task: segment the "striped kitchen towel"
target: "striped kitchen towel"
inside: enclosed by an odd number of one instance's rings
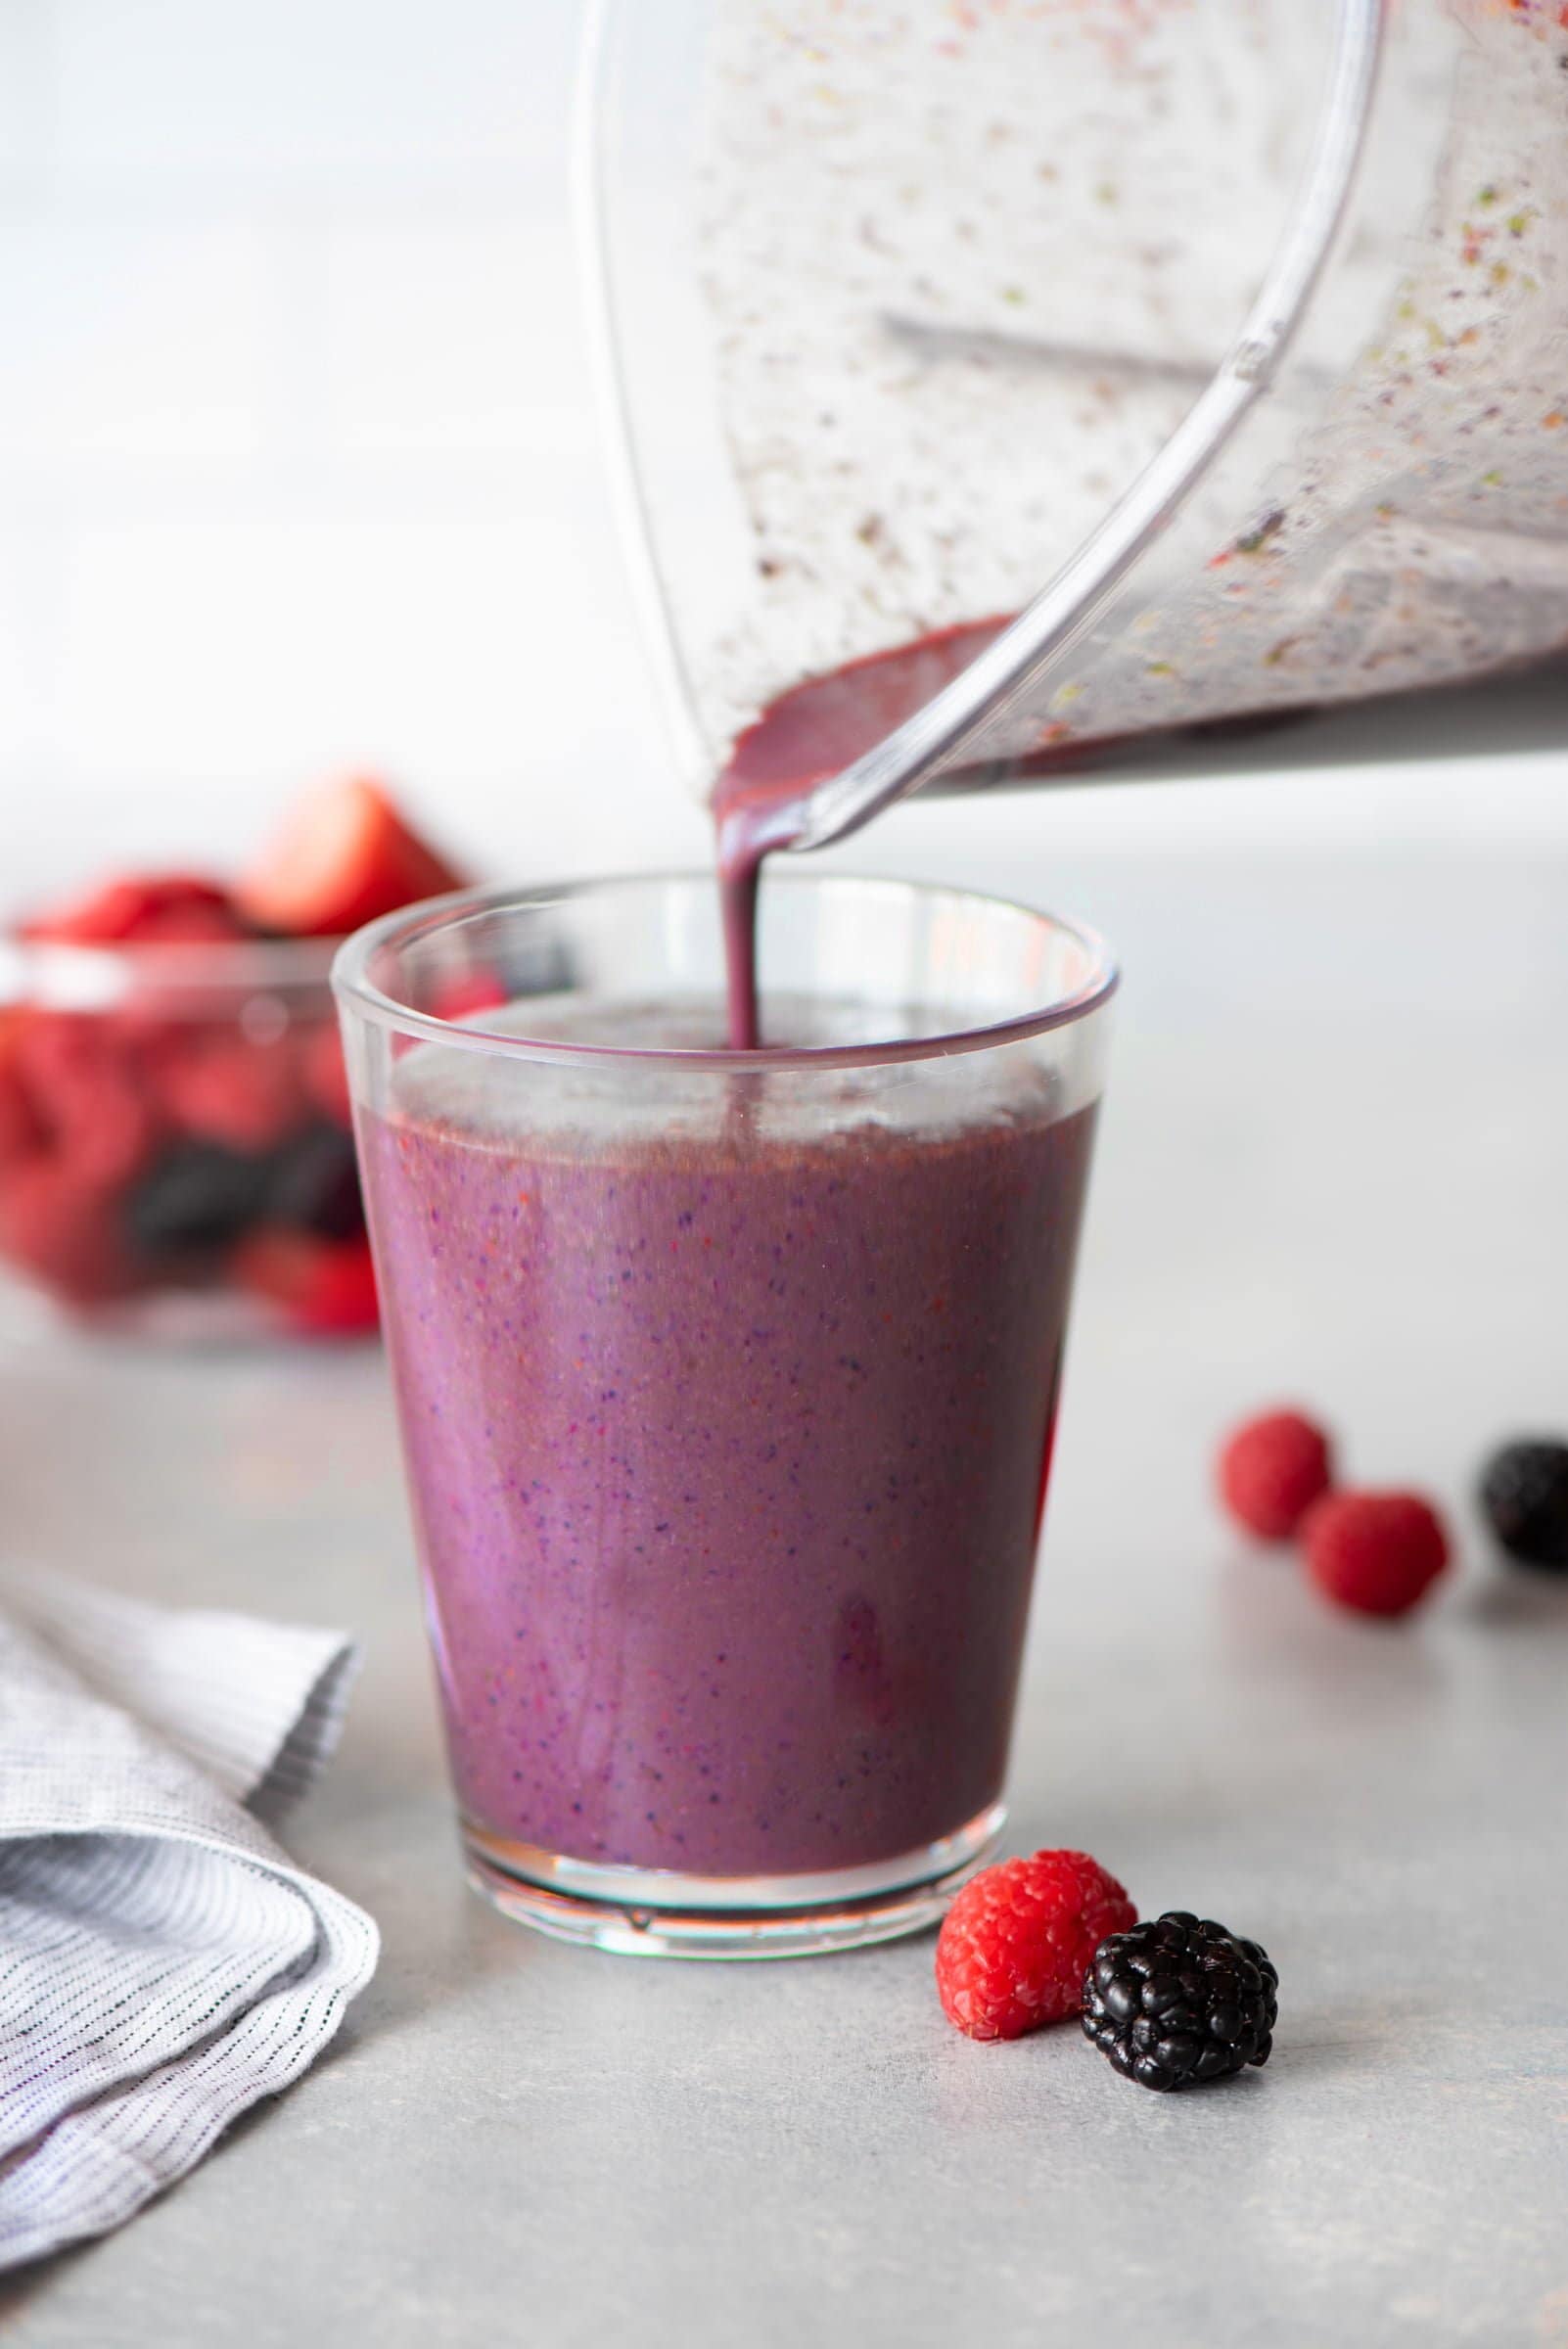
[[[268,1830],[330,1756],[340,1727],[355,1653],[344,1636],[224,1613],[164,1610],[52,1576],[0,1572],[0,2269],[114,2228],[192,2167],[240,2112],[294,2082],[323,2049],[376,1965],[379,1939],[372,1920],[348,1900],[293,1865]]]

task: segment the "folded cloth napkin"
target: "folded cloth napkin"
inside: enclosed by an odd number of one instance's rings
[[[223,1613],[167,1611],[53,1577],[0,1571],[0,2269],[114,2228],[188,2170],[244,2109],[292,2083],[324,2048],[378,1959],[377,1928],[352,1903],[292,1865],[266,1828],[309,1783],[335,1745],[355,1655],[344,1636]]]

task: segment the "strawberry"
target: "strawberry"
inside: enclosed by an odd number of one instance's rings
[[[305,1335],[348,1335],[374,1330],[378,1320],[377,1293],[369,1244],[362,1236],[341,1241],[322,1240],[300,1230],[269,1225],[256,1229],[237,1250],[230,1267],[235,1283],[277,1308],[292,1328]]]
[[[266,854],[242,881],[237,896],[246,914],[261,928],[293,935],[339,936],[413,901],[461,887],[461,876],[409,829],[382,788],[370,779],[352,778],[322,788],[300,803]]]
[[[455,975],[436,990],[430,1007],[434,1016],[451,1024],[456,1024],[507,1006],[509,999],[508,991],[493,975],[477,970],[465,974]]]
[[[31,942],[73,944],[178,944],[233,941],[249,934],[228,893],[217,884],[196,876],[167,874],[119,878],[29,919],[21,934]]]

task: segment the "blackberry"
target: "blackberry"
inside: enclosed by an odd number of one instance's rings
[[[1154,2091],[1164,2092],[1220,2079],[1268,2060],[1276,2014],[1277,1972],[1261,1947],[1190,1912],[1173,1911],[1107,1938],[1100,1945],[1084,1978],[1083,2029],[1120,2073]]]
[[[130,1243],[139,1255],[156,1263],[202,1267],[238,1240],[261,1210],[266,1169],[257,1159],[214,1143],[194,1141],[174,1145],[138,1180],[125,1202],[125,1226]]]
[[[1557,1571],[1568,1569],[1568,1443],[1547,1439],[1517,1441],[1498,1451],[1485,1468],[1480,1490],[1481,1506],[1502,1548],[1512,1558],[1529,1566]]]
[[[305,1128],[275,1154],[270,1170],[266,1203],[267,1221],[303,1228],[333,1241],[357,1237],[363,1230],[363,1218],[352,1135],[339,1128],[322,1122]]]

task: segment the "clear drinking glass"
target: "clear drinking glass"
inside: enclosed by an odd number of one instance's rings
[[[336,966],[364,1181],[462,1834],[472,1880],[504,1911],[548,1932],[623,1951],[711,1956],[809,1954],[921,1927],[995,1840],[1059,1383],[1064,1329],[1115,975],[1097,941],[1045,915],[949,889],[793,873],[769,881],[761,927],[761,973],[780,1049],[723,1051],[722,951],[713,877],[648,877],[447,900],[376,923],[346,945]]]

